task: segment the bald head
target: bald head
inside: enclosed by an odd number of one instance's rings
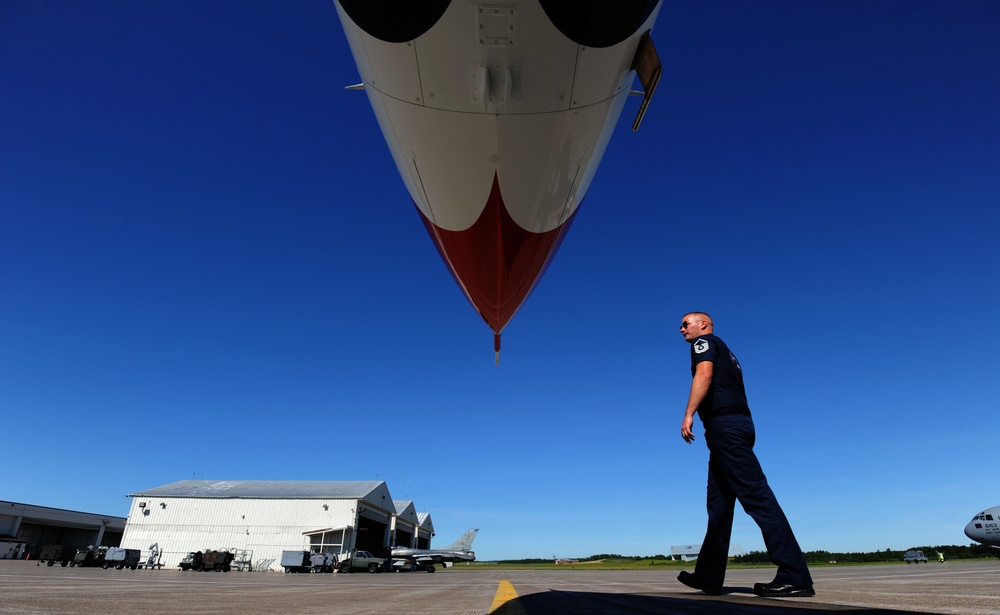
[[[679,330],[687,341],[692,342],[701,335],[713,333],[713,323],[710,315],[704,312],[690,312],[684,316]]]

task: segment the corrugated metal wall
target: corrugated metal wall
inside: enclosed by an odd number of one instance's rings
[[[302,533],[327,528],[354,527],[357,500],[289,499],[203,499],[135,497],[132,503],[121,546],[125,548],[141,549],[145,560],[152,544],[157,543],[163,555],[161,561],[165,568],[176,568],[187,552],[226,549],[252,550],[252,560],[255,564],[261,560],[272,559],[279,563],[282,550],[309,549],[309,538]]]

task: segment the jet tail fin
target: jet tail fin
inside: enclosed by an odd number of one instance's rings
[[[445,550],[468,551],[470,550],[473,542],[477,535],[479,528],[474,528],[467,531],[454,543],[448,547],[444,547]]]

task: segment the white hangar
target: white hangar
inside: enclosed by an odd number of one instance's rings
[[[121,547],[148,551],[155,543],[161,551],[163,567],[176,567],[186,554],[193,551],[228,550],[238,554],[233,564],[239,568],[252,565],[255,570],[279,561],[283,550],[305,550],[343,555],[357,548],[385,557],[391,545],[428,548],[434,527],[428,513],[417,513],[411,500],[393,500],[384,481],[328,481],[184,480],[128,495],[132,500],[121,543]]]

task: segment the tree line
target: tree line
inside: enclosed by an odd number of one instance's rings
[[[822,550],[804,552],[807,563],[874,563],[902,561],[906,550],[887,549],[883,551],[867,552],[833,552]],[[985,545],[974,543],[967,546],[954,545],[918,546],[913,548],[922,551],[929,561],[936,561],[940,552],[946,560],[969,559],[1000,557],[997,550]],[[652,560],[656,561],[671,560],[669,556],[661,554],[649,556],[629,556],[605,553],[577,559],[580,563],[604,560],[637,561]],[[754,551],[731,557],[733,563],[768,564],[770,560],[767,553],[763,551]],[[499,564],[543,564],[552,563],[554,559],[534,558],[512,560],[498,560]]]
[[[887,548],[883,551],[869,552],[832,552],[821,550],[804,552],[807,563],[875,563],[897,561],[902,561],[906,550],[895,550]],[[943,554],[945,560],[962,559],[972,559],[997,556],[997,551],[985,545],[974,543],[967,546],[951,545],[925,546],[917,546],[912,548],[922,551],[929,561],[935,561],[939,559],[939,554]],[[737,563],[771,563],[767,553],[763,551],[754,551],[733,557],[732,562]]]

